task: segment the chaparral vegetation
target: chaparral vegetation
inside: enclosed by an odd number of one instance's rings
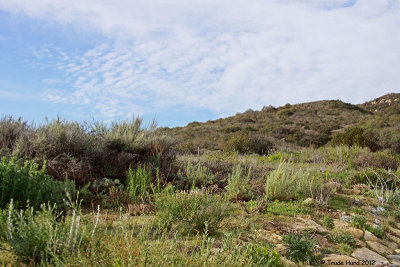
[[[10,116],[0,119],[0,263],[4,266],[305,266],[321,266],[329,262],[370,260],[384,264],[400,264],[400,94],[390,94],[360,105],[354,105],[337,101],[323,101],[278,107],[265,107],[260,111],[249,110],[231,117],[203,123],[193,122],[184,127],[158,129],[155,124],[145,127],[140,118],[112,124],[71,122],[60,118],[38,126]]]

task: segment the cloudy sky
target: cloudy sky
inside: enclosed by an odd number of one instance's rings
[[[0,0],[0,115],[10,114],[40,123],[46,117],[53,118],[59,115],[70,120],[122,120],[132,118],[132,114],[143,116],[148,121],[155,117],[160,126],[178,126],[193,121],[204,121],[232,115],[250,108],[259,109],[270,104],[276,106],[325,99],[339,99],[353,103],[361,103],[387,93],[400,91],[400,0],[130,0],[73,0],[65,1],[43,0]]]

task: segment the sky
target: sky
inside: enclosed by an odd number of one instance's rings
[[[73,121],[122,121],[140,115],[146,123],[155,118],[159,126],[183,126],[192,121],[205,121],[233,115],[248,109],[259,110],[264,106],[276,106],[327,99],[338,99],[355,104],[361,103],[391,92],[400,92],[400,0],[144,0],[73,0],[65,1],[43,0],[0,0],[0,115],[12,115],[36,123],[59,116]]]

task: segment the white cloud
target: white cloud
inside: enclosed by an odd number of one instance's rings
[[[65,73],[70,90],[56,88],[48,91],[49,101],[91,106],[94,112],[100,112],[106,117],[129,116],[132,112],[146,114],[178,106],[196,110],[205,109],[219,115],[227,115],[250,108],[260,108],[264,105],[291,103],[330,98],[336,98],[354,102],[361,102],[391,91],[398,91],[400,82],[400,35],[398,29],[400,22],[400,0],[283,0],[265,1],[251,0],[241,1],[237,0],[143,1],[102,1],[98,0],[68,1],[39,0],[34,3],[23,0],[2,0],[0,4],[0,9],[38,19],[73,26],[77,31],[101,33],[107,39],[104,44],[93,48],[81,55],[63,54],[58,65]]]

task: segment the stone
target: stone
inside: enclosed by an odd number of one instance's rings
[[[388,230],[395,235],[399,237],[400,237],[400,230],[394,228],[390,226],[388,226]]]
[[[307,206],[311,206],[315,204],[315,200],[312,198],[309,198],[305,199],[302,203]]]
[[[396,260],[400,260],[400,255],[387,255],[387,258],[390,259]]]
[[[295,263],[284,257],[281,257],[280,259],[283,266],[293,267],[297,267],[299,266]]]
[[[361,191],[359,189],[354,188],[348,191],[350,193],[348,194],[357,195],[361,194]]]
[[[297,221],[299,221],[302,223],[294,223],[294,228],[297,230],[303,230],[310,229],[321,233],[325,233],[329,232],[326,228],[320,225],[314,221],[313,220],[299,217],[298,216]]]
[[[349,226],[349,224],[343,221],[339,220],[334,220],[334,224],[336,229],[340,229],[348,232],[356,238],[359,239],[363,237],[364,233],[362,230]]]
[[[384,245],[377,242],[371,241],[366,241],[368,247],[373,250],[379,253],[379,254],[388,255],[394,253],[394,251],[393,250],[389,248]]]
[[[365,241],[369,241],[380,242],[379,238],[378,238],[373,234],[367,230],[366,230],[364,234],[364,239]]]
[[[341,255],[331,254],[322,259],[322,266],[346,266],[346,262],[358,262],[358,260],[349,256],[345,255]]]
[[[399,245],[400,245],[400,238],[389,233],[386,233],[386,236],[391,240]]]
[[[394,253],[394,249],[396,249],[400,246],[396,243],[388,240],[382,240],[381,243],[392,250]]]
[[[400,249],[395,249],[394,252],[395,254],[400,255]]]
[[[351,256],[360,260],[370,260],[374,261],[378,263],[382,263],[387,264],[388,262],[388,260],[384,257],[373,251],[369,249],[364,247],[365,248],[357,248],[351,255]]]

